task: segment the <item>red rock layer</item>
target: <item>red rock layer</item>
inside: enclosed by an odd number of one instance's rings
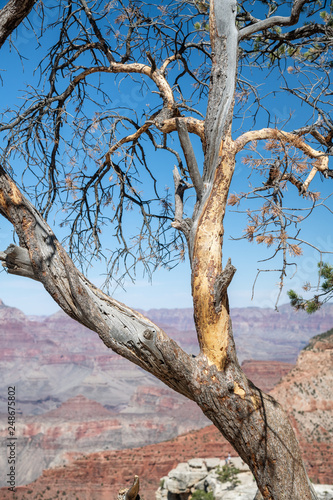
[[[304,459],[310,478],[315,482],[320,483],[333,484],[333,402],[332,398],[333,378],[333,329],[325,334],[314,337],[307,348],[301,352],[294,369],[275,387],[271,393],[282,405],[287,411],[289,415],[302,449]]]
[[[194,457],[216,457],[225,458],[229,452],[233,453],[232,447],[212,425],[203,429],[186,434],[169,441],[134,449],[108,451],[87,455],[67,454],[68,465],[44,471],[42,476],[27,486],[17,488],[16,500],[48,498],[46,499],[64,498],[68,500],[116,500],[119,489],[129,486],[133,480],[135,474],[139,475],[141,482],[140,492],[142,500],[155,500],[155,493],[159,485],[160,479],[164,476],[180,462],[184,462]],[[2,500],[12,500],[14,495],[2,487],[0,493]]]
[[[267,392],[271,391],[274,387],[294,366],[293,364],[284,362],[274,361],[265,361],[249,360],[245,360],[242,364],[242,368],[247,377],[258,387],[264,391]]]

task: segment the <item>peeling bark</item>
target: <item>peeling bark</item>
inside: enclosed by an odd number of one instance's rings
[[[222,272],[220,276],[217,277],[214,287],[215,291],[215,295],[214,300],[216,313],[219,313],[221,310],[221,303],[224,297],[227,292],[228,286],[229,286],[236,271],[236,268],[231,264],[231,260],[229,257],[227,264],[225,268]]]
[[[220,295],[216,304],[217,279],[222,275],[222,264],[223,222],[229,189],[235,166],[235,152],[231,135],[231,128],[237,67],[238,33],[235,23],[236,11],[236,2],[232,0],[215,1],[210,2],[210,33],[212,48],[212,67],[208,105],[205,123],[205,135],[206,143],[204,169],[203,175],[204,189],[201,202],[193,216],[193,224],[190,235],[190,255],[192,263],[192,290],[195,321],[201,352],[208,357],[209,362],[216,365],[220,371],[224,369],[228,356],[229,346],[232,342],[229,326],[229,307],[226,289]]]
[[[207,356],[209,360],[222,370],[225,365],[228,354],[228,346],[230,341],[229,328],[229,307],[227,294],[219,298],[218,313],[215,304],[216,281],[222,272],[222,260],[223,222],[229,189],[235,165],[235,156],[233,152],[233,144],[230,136],[224,143],[221,153],[221,161],[215,173],[211,188],[208,195],[198,211],[197,218],[191,232],[193,240],[192,269],[192,290],[194,310],[194,316],[201,352]]]
[[[229,350],[230,356],[223,371],[219,371],[215,365],[209,365],[203,357],[197,376],[197,391],[195,400],[207,416],[234,447],[243,460],[248,464],[256,479],[259,488],[264,499],[285,500],[308,500],[312,498],[297,441],[286,414],[280,405],[271,397],[265,394],[253,385],[242,372],[231,351],[235,347],[230,345]]]

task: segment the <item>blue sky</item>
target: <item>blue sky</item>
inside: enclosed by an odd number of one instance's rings
[[[258,264],[258,260],[267,258],[271,253],[259,245],[242,240],[237,242],[231,239],[241,236],[245,225],[245,217],[228,210],[225,221],[224,263],[230,256],[237,272],[229,289],[230,307],[246,307],[251,306],[274,307],[278,291],[279,273],[269,272],[261,273],[256,284],[254,299],[251,301],[252,289],[258,268],[277,268],[277,261]],[[159,269],[155,272],[152,283],[138,272],[136,284],[125,280],[124,289],[118,288],[111,294],[117,299],[133,307],[147,310],[153,308],[176,308],[191,307],[190,277],[188,260],[172,270]],[[31,72],[36,64],[35,46],[33,33],[22,28],[16,41],[16,45],[26,59],[20,61],[17,55],[9,52],[5,45],[0,52],[0,70],[6,70],[3,74],[4,84],[0,89],[2,103],[13,105],[31,77]],[[17,307],[27,314],[51,314],[59,309],[40,284],[30,280],[0,272],[0,298],[8,305]],[[329,231],[328,212],[320,208],[311,217],[305,226],[303,236],[324,251],[333,252],[333,236]],[[316,282],[318,255],[312,248],[305,249],[302,256],[297,258],[297,273],[292,279],[288,278],[279,304],[287,302],[286,291],[291,287],[299,291],[304,283],[308,281]],[[307,112],[287,97],[270,97],[270,108],[279,120],[286,119],[290,112],[294,113],[288,129],[292,129],[302,125],[303,114]],[[230,192],[245,190],[248,183],[248,169],[239,158]],[[11,226],[6,220],[0,218],[0,250],[4,250],[13,241]],[[97,262],[88,274],[88,278],[99,287],[104,281],[104,267]],[[322,183],[318,175],[312,187],[314,191],[323,189],[326,196],[330,193],[331,185]],[[170,183],[172,169],[165,158],[165,165],[160,165],[163,171],[169,170],[165,176],[165,183]],[[52,227],[56,235],[61,239],[62,233],[56,225]],[[300,200],[297,194],[287,193],[297,204]],[[38,18],[32,14],[32,23],[38,24]],[[257,127],[266,125],[261,118]],[[51,43],[54,34],[51,33],[47,41]],[[333,207],[330,199],[327,204]],[[246,204],[240,208],[245,209]]]

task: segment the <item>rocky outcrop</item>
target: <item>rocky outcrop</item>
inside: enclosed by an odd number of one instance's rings
[[[205,463],[208,473],[219,462],[223,465],[228,454],[234,454],[231,446],[224,439],[214,426],[210,426],[203,429],[186,434],[169,441],[134,449],[120,450],[110,450],[89,455],[77,453],[67,453],[64,457],[63,464],[47,470],[34,482],[26,486],[17,488],[16,496],[17,500],[23,500],[27,498],[35,500],[45,497],[50,499],[62,497],[71,500],[116,500],[117,496],[116,492],[121,488],[132,484],[135,473],[140,476],[140,491],[144,500],[155,500],[155,493],[159,486],[164,486],[163,479],[169,476],[170,471],[176,469],[179,462],[193,464],[192,459],[196,457]],[[253,500],[256,489],[252,476],[244,471],[238,478],[242,483],[232,490],[226,490],[231,485],[223,483],[224,493],[223,500],[233,500],[241,498],[245,500]],[[316,489],[321,493],[320,499],[331,500],[332,496],[332,488],[320,484]],[[0,497],[4,500],[12,500],[13,496],[3,487],[0,491]],[[243,465],[236,462],[237,467],[242,469]],[[212,462],[209,457],[216,457]]]
[[[238,484],[245,481],[240,480],[239,472],[249,472],[249,467],[240,460],[239,457],[227,459],[227,463],[217,458],[212,458],[202,459],[200,458],[192,459],[185,463],[179,463],[176,468],[170,471],[167,476],[161,479],[160,486],[157,491],[156,496],[156,500],[178,500],[180,496],[182,500],[189,500],[194,492],[197,490],[208,492],[212,492],[215,500],[222,500],[228,490],[235,489]],[[222,472],[228,472],[222,481],[221,475],[218,474]]]
[[[270,393],[277,399],[288,412],[304,454],[305,462],[311,478],[316,482],[333,483],[333,463],[332,459],[333,453],[333,403],[332,399],[333,379],[333,329],[325,333],[314,337],[309,344],[300,354],[296,365]]]
[[[193,494],[198,490],[203,492],[212,493],[215,500],[253,500],[256,493],[257,489],[253,476],[248,467],[239,457],[231,457],[227,464],[217,458],[197,459],[190,460],[186,463],[180,463],[164,477],[160,480],[160,485],[156,493],[156,500],[190,500]],[[333,497],[333,486],[325,485],[314,485],[319,499],[322,500],[331,500]]]
[[[60,312],[48,318],[29,318],[16,309],[8,307],[0,303],[0,396],[0,411],[7,412],[5,396],[9,385],[17,386],[17,429],[20,453],[21,481],[27,482],[37,477],[43,469],[67,461],[69,451],[86,454],[98,450],[134,447],[169,439],[173,436],[206,425],[207,421],[195,405],[165,387],[137,367],[114,354],[104,346],[97,336]],[[317,337],[302,354],[296,369],[279,386],[277,397],[288,408],[304,452],[307,465],[313,480],[326,482],[332,477],[331,444],[331,402],[332,380],[328,369],[331,352],[331,337]],[[260,359],[271,350],[271,359],[286,350],[285,360],[292,359],[300,346],[305,347],[305,339],[324,325],[333,323],[333,307],[325,306],[314,318],[294,313],[289,307],[282,307],[279,315],[271,310],[252,308],[232,311],[239,354],[249,360],[255,353]],[[151,472],[156,481],[180,461],[194,457],[224,456],[225,451],[232,449],[212,426],[199,432],[180,438],[177,444],[166,444],[149,453],[150,460],[158,465],[158,476]],[[192,310],[150,310],[148,315],[162,326],[191,353],[195,343]],[[292,366],[286,362],[250,360],[243,363],[244,372],[260,389],[269,390]],[[138,461],[129,454],[128,463],[135,464],[145,472],[149,466],[139,453]],[[7,435],[5,423],[0,429],[1,440]],[[0,460],[1,471],[5,466],[3,454]],[[119,488],[123,485],[123,476],[119,477]],[[114,463],[114,467],[117,471],[120,463]],[[120,466],[120,474],[127,474]]]

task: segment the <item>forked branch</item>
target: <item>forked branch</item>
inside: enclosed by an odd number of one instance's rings
[[[317,171],[319,171],[325,175],[329,170],[328,165],[329,157],[324,153],[313,148],[305,142],[303,138],[299,135],[278,130],[278,129],[265,128],[260,130],[247,132],[245,133],[235,140],[235,145],[236,153],[241,151],[249,142],[261,140],[277,140],[283,143],[288,143],[301,151],[310,158],[315,159],[315,163],[307,178],[303,183],[303,192],[306,192]]]
[[[293,4],[290,16],[276,16],[270,17],[266,19],[255,22],[252,24],[243,28],[239,32],[239,40],[246,38],[259,31],[266,30],[275,26],[291,26],[297,23],[303,6],[311,0],[295,0]]]

